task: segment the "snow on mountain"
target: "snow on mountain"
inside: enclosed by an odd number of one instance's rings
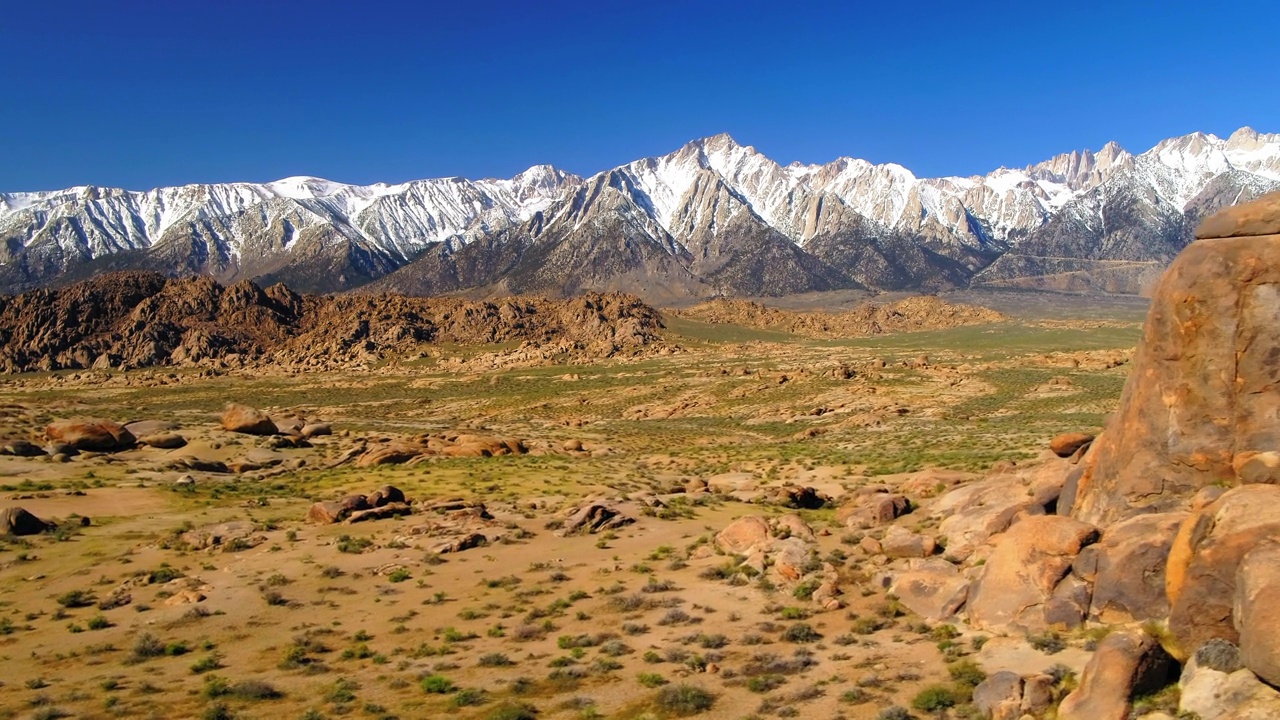
[[[1074,253],[1102,257],[1113,247],[1135,256],[1151,245],[1154,258],[1185,242],[1185,218],[1280,186],[1280,136],[1242,128],[1226,139],[1199,132],[1169,139],[1136,156],[1112,142],[1097,151],[1073,151],[1021,169],[1000,168],[984,176],[920,178],[902,166],[842,157],[826,164],[782,165],[725,134],[692,141],[671,154],[634,161],[586,180],[544,164],[507,179],[448,178],[358,186],[312,177],[292,177],[262,184],[231,183],[159,188],[143,192],[86,186],[48,192],[0,192],[0,281],[16,289],[50,282],[74,268],[104,262],[143,262],[227,278],[277,272],[296,262],[316,262],[317,283],[327,271],[370,278],[411,261],[429,247],[460,248],[480,238],[519,237],[530,243],[554,226],[556,233],[575,233],[586,223],[615,228],[600,212],[625,214],[625,225],[676,257],[725,233],[737,233],[777,254],[768,230],[802,249],[816,237],[828,249],[841,242],[832,233],[871,234],[850,242],[911,242],[976,274],[1002,254]],[[1104,240],[1117,216],[1147,228]],[[714,240],[715,251],[726,258],[734,249],[731,238]],[[865,255],[850,244],[840,257]]]

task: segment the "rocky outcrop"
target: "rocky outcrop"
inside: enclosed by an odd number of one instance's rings
[[[1239,483],[1238,469],[1251,454],[1273,451],[1280,443],[1280,356],[1273,352],[1280,339],[1280,234],[1247,234],[1275,230],[1280,219],[1280,194],[1273,194],[1214,216],[1204,223],[1196,241],[1182,251],[1157,285],[1132,371],[1117,411],[1091,453],[1091,460],[1079,483],[1072,515],[1099,526],[1141,512],[1176,510],[1200,488],[1226,480]]]
[[[69,369],[175,366],[238,367],[257,364],[313,368],[340,367],[413,354],[434,343],[469,345],[510,343],[555,349],[545,361],[638,354],[660,344],[661,317],[656,310],[627,295],[590,293],[563,301],[534,298],[512,298],[484,302],[452,298],[417,298],[391,294],[324,296],[301,295],[278,283],[264,289],[247,281],[224,287],[208,277],[173,279],[151,272],[108,273],[58,290],[35,290],[0,301],[0,372]]]
[[[907,332],[1001,322],[1006,318],[999,312],[982,307],[948,303],[934,296],[920,296],[889,303],[866,303],[839,313],[817,312],[795,312],[768,307],[746,300],[719,299],[674,312],[678,316],[710,323],[740,325],[822,338],[836,338],[877,335],[896,332]]]
[[[1064,458],[1070,457],[1093,442],[1095,438],[1092,434],[1076,432],[1070,432],[1055,436],[1050,442],[1050,449],[1058,456]]]
[[[356,465],[362,467],[393,464],[413,464],[434,456],[449,457],[490,457],[527,454],[529,449],[524,440],[516,438],[506,438],[470,433],[449,432],[428,434],[390,442],[381,442],[370,446],[355,456]]]
[[[889,590],[911,611],[930,621],[943,621],[955,617],[967,600],[971,582],[955,565],[940,558],[931,558],[909,564],[906,569],[893,574]]]
[[[319,524],[335,524],[341,522],[354,523],[412,514],[412,507],[400,489],[386,484],[370,495],[357,494],[349,496],[337,501],[323,501],[314,503],[307,512],[307,521]]]

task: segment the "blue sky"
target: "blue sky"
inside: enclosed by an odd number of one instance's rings
[[[781,162],[825,162],[842,155],[902,164],[922,176],[983,173],[999,166],[1021,166],[1073,148],[1097,148],[1113,138],[1136,153],[1169,136],[1200,130],[1225,135],[1242,125],[1280,133],[1280,65],[1273,48],[1280,26],[1280,3],[1241,0],[1222,10],[1207,2],[838,2],[560,1],[355,2],[260,0],[95,0],[91,2],[0,0],[0,191],[31,190],[93,184],[145,189],[160,185],[315,175],[356,184],[453,175],[476,177],[510,176],[535,163],[549,163],[582,174],[675,149],[690,139],[725,131]]]

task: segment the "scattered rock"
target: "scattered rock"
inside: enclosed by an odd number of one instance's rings
[[[828,496],[821,493],[812,487],[782,487],[773,497],[773,503],[791,508],[812,510],[822,508],[832,499]]]
[[[144,436],[173,432],[179,429],[178,424],[172,422],[159,420],[145,420],[126,423],[124,427],[136,437],[140,438]]]
[[[973,703],[984,716],[993,720],[1016,720],[1021,714],[1023,691],[1023,679],[1019,674],[1009,671],[998,671],[990,675],[973,689]]]
[[[254,524],[247,521],[231,521],[197,528],[181,534],[181,540],[195,550],[221,550],[228,553],[255,547],[266,540],[266,536],[258,532]]]
[[[410,515],[413,511],[410,505],[402,502],[391,502],[362,510],[358,510],[350,513],[346,520],[347,524],[353,524],[366,521],[386,519],[393,517]]]
[[[768,523],[764,518],[756,516],[746,516],[737,519],[716,535],[715,540],[716,546],[729,554],[748,555],[754,550],[762,549],[772,541],[771,529]]]
[[[300,432],[303,437],[309,439],[316,437],[332,435],[332,427],[327,423],[308,423],[301,428]]]
[[[842,506],[837,513],[837,520],[843,523],[846,527],[863,529],[887,524],[897,518],[910,512],[911,503],[906,496],[896,493],[879,492],[856,496],[853,502]]]
[[[484,534],[473,532],[438,543],[430,546],[429,551],[436,553],[454,553],[485,546],[488,542],[487,538]]]

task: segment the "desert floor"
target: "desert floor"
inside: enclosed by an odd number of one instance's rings
[[[1096,431],[1118,401],[1144,312],[1140,304],[1072,307],[1011,296],[997,302],[1013,319],[992,325],[844,340],[816,340],[763,330],[669,318],[668,338],[680,351],[643,359],[531,368],[485,367],[486,348],[428,348],[427,357],[344,374],[246,370],[216,375],[190,370],[32,374],[0,378],[0,420],[10,436],[36,437],[54,419],[82,417],[173,422],[189,444],[175,451],[145,448],[68,459],[0,457],[0,507],[17,505],[61,524],[57,533],[0,541],[0,718],[107,717],[356,717],[567,718],[760,717],[871,718],[952,677],[956,663],[971,659],[986,670],[1084,664],[1083,637],[1051,656],[950,625],[929,625],[905,613],[875,580],[875,565],[836,517],[841,497],[866,484],[911,485],[919,496],[1006,463],[1032,463],[1059,431]],[[794,590],[743,571],[714,547],[713,536],[738,516],[795,513],[816,532],[817,551],[842,575],[842,609],[825,611]],[[531,452],[493,457],[435,457],[409,464],[359,466],[353,453],[430,432],[518,438]],[[220,429],[216,415],[228,401],[329,423],[335,432],[298,449]],[[317,525],[305,521],[310,504],[389,485],[401,488],[420,510],[412,516],[357,524]],[[462,552],[436,553],[432,525],[449,522],[427,506],[451,498],[483,503],[503,539]],[[604,501],[636,520],[609,532],[560,537],[558,523],[588,500]],[[779,504],[779,488],[809,486],[834,498],[827,508],[797,511]],[[200,549],[200,530],[224,523],[230,541]],[[236,466],[241,472],[201,472],[191,460]]]

